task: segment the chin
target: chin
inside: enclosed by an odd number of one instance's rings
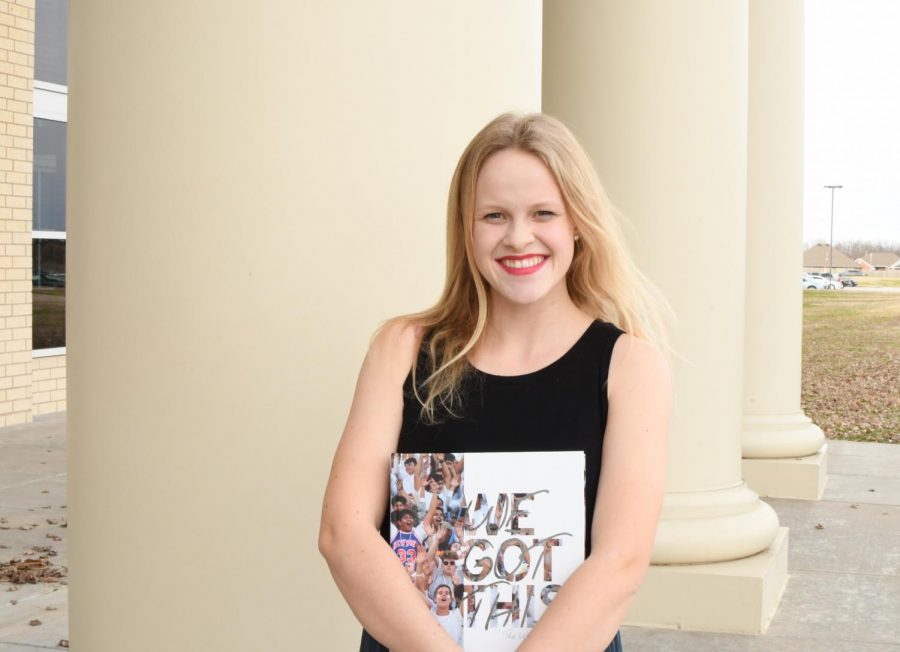
[[[522,307],[534,306],[549,298],[549,293],[545,292],[502,292],[494,290],[493,294],[501,303],[513,306]]]

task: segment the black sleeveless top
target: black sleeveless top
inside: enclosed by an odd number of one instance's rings
[[[423,423],[420,418],[421,406],[413,393],[411,373],[404,386],[403,418],[396,453],[457,452],[583,451],[585,455],[585,557],[590,554],[590,535],[602,459],[602,448],[608,412],[607,383],[611,355],[616,340],[624,332],[607,322],[595,321],[563,356],[540,370],[519,376],[498,376],[475,370],[462,382],[462,418],[447,418],[436,424]],[[388,540],[389,523],[386,512],[381,534]],[[386,649],[364,646],[372,640],[365,632],[362,650]],[[420,354],[417,364],[424,363],[424,354]]]
[[[397,446],[397,453],[457,452],[581,451],[585,452],[585,504],[586,508],[585,557],[590,553],[590,533],[601,465],[602,447],[608,408],[606,386],[612,349],[622,331],[610,324],[596,320],[563,356],[540,370],[519,376],[495,376],[474,369],[462,386],[462,419],[448,418],[437,424],[424,424],[420,419],[421,405],[412,393],[411,374],[404,387],[403,419]]]

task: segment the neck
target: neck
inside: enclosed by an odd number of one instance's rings
[[[512,305],[498,301],[492,301],[482,341],[494,345],[500,342],[517,348],[528,349],[535,343],[544,342],[551,342],[559,338],[566,339],[581,334],[593,319],[581,311],[566,294],[564,299],[556,301],[548,305]]]
[[[581,336],[591,323],[592,318],[580,310],[569,297],[567,292],[563,291],[534,304],[512,304],[499,297],[491,296],[488,318],[484,333],[470,356],[471,360],[475,366],[485,371],[502,375],[513,375],[530,371],[541,367],[559,357]]]
[[[591,320],[575,304],[569,296],[564,284],[560,284],[558,290],[538,302],[530,304],[518,304],[510,302],[494,293],[489,294],[488,320],[485,335],[502,333],[505,338],[526,338],[545,335],[550,332],[557,332],[567,324],[576,322],[581,324]]]

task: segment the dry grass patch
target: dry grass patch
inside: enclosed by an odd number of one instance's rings
[[[867,277],[852,277],[860,287],[900,287],[900,278],[896,277],[888,277],[871,276]]]
[[[827,438],[900,443],[900,294],[804,291],[802,402],[806,414],[825,431]]]

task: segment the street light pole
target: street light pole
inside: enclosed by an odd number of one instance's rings
[[[834,207],[834,193],[835,189],[841,189],[842,185],[826,185],[825,188],[831,189],[831,210],[830,231],[829,254],[828,258],[829,278],[829,284],[833,283],[832,271],[833,255],[833,229]]]

